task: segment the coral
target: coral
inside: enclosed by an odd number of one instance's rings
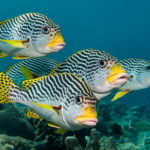
[[[31,141],[18,136],[15,137],[6,135],[5,134],[1,134],[0,137],[0,150],[16,150],[14,149],[21,150],[36,150],[33,142]]]
[[[22,107],[19,107],[13,104],[0,104],[0,134],[8,134],[6,135],[0,135],[0,150],[10,150],[17,149],[17,146],[21,143],[23,147],[28,146],[27,150],[28,149],[35,150],[46,150],[50,149],[59,150],[150,150],[150,115],[145,111],[145,107],[141,106],[137,106],[131,107],[118,103],[107,103],[101,102],[97,104],[97,109],[99,122],[95,128],[89,129],[85,129],[77,131],[71,131],[66,133],[62,135],[55,134],[55,129],[47,126],[48,122],[44,120],[33,119],[31,118],[29,119],[24,116],[26,108]],[[3,142],[2,142],[1,137],[3,137]],[[14,144],[13,140],[16,140]]]
[[[91,129],[91,135],[89,136],[85,136],[85,139],[87,144],[85,148],[85,150],[95,150],[99,149],[99,143],[100,133],[95,130],[97,129]]]
[[[83,149],[80,145],[78,139],[74,136],[69,136],[65,138],[66,149],[69,150],[83,150]]]
[[[33,128],[29,121],[25,116],[24,109],[23,107],[20,107],[14,104],[0,104],[0,134],[7,134],[13,136],[20,136],[29,139],[33,139],[34,137]]]
[[[120,144],[117,149],[118,150],[140,150],[139,147],[138,148],[135,144],[131,143],[122,143],[124,144]]]

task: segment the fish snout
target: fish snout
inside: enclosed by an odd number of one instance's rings
[[[127,83],[128,77],[126,73],[121,73],[123,74],[120,74],[113,77],[115,78],[113,83],[111,84],[115,85],[119,84],[120,85],[124,84],[126,81]]]
[[[127,81],[128,77],[128,76],[125,71],[123,67],[119,64],[114,64],[114,66],[110,67],[110,73],[108,77],[107,78],[108,83],[110,84],[117,85],[117,84],[121,85],[125,83]]]
[[[56,34],[55,34],[52,40],[48,43],[47,44],[48,47],[57,51],[63,48],[65,48],[63,47],[67,44],[64,42],[64,40],[63,36],[59,33],[58,33]]]
[[[66,44],[67,43],[64,42],[56,44],[53,48],[56,52],[57,51],[61,49],[63,49]]]
[[[87,106],[89,107],[85,107],[82,112],[82,115],[76,117],[77,124],[78,123],[82,125],[89,126],[95,126],[96,125],[98,121],[97,117],[97,113],[95,107],[93,107]]]

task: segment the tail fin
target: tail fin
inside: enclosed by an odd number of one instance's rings
[[[11,100],[9,100],[9,94],[12,88],[15,87],[16,87],[16,86],[11,79],[8,78],[4,73],[0,72],[0,103],[11,103]]]

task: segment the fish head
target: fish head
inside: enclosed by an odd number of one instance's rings
[[[90,87],[93,91],[94,93],[103,94],[109,93],[113,90],[119,88],[126,82],[128,77],[124,69],[120,64],[116,58],[107,53],[103,51],[100,51],[98,55],[92,58],[94,59],[91,62],[91,66],[89,66],[89,69],[88,74],[85,79]],[[96,97],[96,94],[95,95]]]
[[[62,74],[64,78],[63,78],[66,83],[64,85],[62,90],[61,95],[62,100],[60,101],[61,103],[61,108],[60,113],[59,113],[63,120],[63,124],[61,124],[61,127],[65,128],[63,129],[76,130],[81,129],[87,127],[95,126],[97,122],[96,106],[96,102],[97,100],[92,91],[84,81],[80,78],[74,74],[68,73],[64,73]],[[61,81],[63,81],[62,78]],[[59,75],[61,74],[56,74]]]
[[[141,88],[142,89],[150,87],[150,62],[145,60],[140,59],[138,64],[140,65],[136,66],[136,69],[133,75],[134,80],[136,80],[136,82],[137,82],[141,85],[139,85]]]
[[[65,46],[65,43],[62,35],[60,31],[60,27],[56,24],[50,19],[48,17],[38,13],[30,13],[26,15],[30,15],[31,19],[31,20],[28,21],[28,24],[23,24],[24,28],[30,28],[27,30],[31,31],[25,36],[27,38],[27,42],[24,42],[24,45],[28,48],[35,50],[38,54],[39,52],[39,56],[44,56],[50,53],[59,51],[60,50]]]
[[[73,98],[71,103],[68,105],[67,109],[62,109],[63,111],[62,113],[64,121],[68,127],[73,128],[70,130],[75,130],[83,128],[95,126],[97,123],[98,122],[96,108],[96,98],[93,98],[81,96],[78,96]]]
[[[131,91],[138,90],[142,89],[147,88],[150,86],[150,62],[146,60],[134,58],[128,58],[130,59],[122,60],[121,63],[122,65],[125,69],[129,77],[127,82],[120,88],[124,90],[126,90],[127,89]]]
[[[150,62],[148,65],[144,67],[144,71],[145,70],[142,75],[141,78],[142,82],[146,87],[150,87]]]

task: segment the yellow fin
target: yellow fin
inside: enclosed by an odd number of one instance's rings
[[[38,77],[38,76],[27,68],[23,66],[20,66],[21,71],[26,80],[33,79],[37,77]]]
[[[112,101],[114,101],[120,98],[130,92],[129,90],[124,90],[126,91],[121,91],[116,94],[113,98]]]
[[[17,60],[22,59],[27,59],[31,57],[23,56],[15,56],[11,58],[15,59],[19,59]]]
[[[44,79],[45,78],[47,78],[47,76],[41,76],[43,77],[34,78],[36,79],[25,80],[22,82],[22,86],[26,89],[27,89],[35,83]]]
[[[27,41],[14,40],[8,40],[0,39],[0,41],[4,42],[12,46],[13,47],[22,48],[27,47],[23,44]]]
[[[55,132],[57,134],[63,134],[69,131],[67,130],[62,128],[58,128]]]
[[[12,80],[7,77],[4,73],[0,72],[0,103],[11,103],[13,102],[9,100],[9,93],[12,87],[15,87],[15,85]]]
[[[5,57],[9,56],[5,53],[1,51],[0,52],[0,58]]]
[[[36,113],[31,110],[30,110],[24,115],[27,117],[35,119],[41,119],[41,117],[36,114]]]
[[[48,123],[48,126],[56,128],[60,128],[60,127],[52,123]]]
[[[56,112],[54,108],[53,107],[53,106],[45,104],[41,104],[33,102],[32,101],[33,104],[45,109],[47,109],[53,112]]]

